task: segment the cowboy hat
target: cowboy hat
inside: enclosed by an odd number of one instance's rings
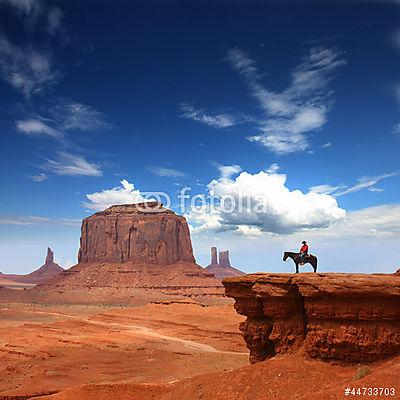
[[[307,242],[306,241],[302,241],[303,244],[307,244]]]

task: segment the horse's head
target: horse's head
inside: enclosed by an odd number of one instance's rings
[[[284,252],[283,259],[283,261],[286,261],[289,256],[288,252]]]

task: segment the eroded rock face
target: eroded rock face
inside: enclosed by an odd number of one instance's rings
[[[103,288],[156,290],[165,294],[192,296],[208,295],[213,296],[224,296],[223,286],[213,275],[196,264],[192,248],[189,229],[185,218],[166,209],[158,202],[112,206],[83,220],[81,232],[81,244],[78,256],[78,264],[66,271],[57,278],[38,288],[38,290],[86,290]]]
[[[223,279],[229,277],[240,276],[245,274],[243,272],[231,266],[229,256],[229,250],[219,252],[219,260],[217,254],[217,247],[211,247],[211,262],[205,269],[210,273],[214,274],[217,279]]]
[[[220,251],[219,254],[219,262],[220,266],[225,267],[231,267],[229,255],[229,250],[224,250],[226,251]]]
[[[254,274],[223,280],[227,296],[235,299],[235,308],[239,314],[247,315],[247,319],[240,327],[250,352],[250,359],[252,363],[265,360],[277,353],[285,353],[299,348],[311,357],[325,359],[336,359],[354,362],[368,362],[400,353],[400,276],[392,275],[337,274],[303,274],[294,276],[290,274]]]
[[[83,220],[81,232],[81,243],[78,258],[78,263],[85,263],[104,262],[109,263],[142,262],[148,264],[165,265],[172,264],[182,261],[195,263],[188,226],[184,217],[177,215],[171,211],[163,208],[159,203],[149,203],[145,206],[141,204],[111,206],[103,212],[99,212]]]

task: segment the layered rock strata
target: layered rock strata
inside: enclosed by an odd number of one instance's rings
[[[78,264],[65,272],[59,277],[49,283],[46,287],[83,288],[130,288],[153,289],[175,294],[181,294],[193,296],[202,294],[223,296],[223,288],[220,282],[216,280],[213,274],[206,271],[195,263],[188,225],[184,217],[177,215],[156,202],[112,206],[83,220],[82,224]]]
[[[235,308],[239,314],[247,316],[247,320],[239,325],[250,352],[251,363],[262,361],[279,353],[284,353],[300,349],[311,357],[323,359],[334,359],[352,362],[368,362],[394,355],[400,354],[400,276],[379,274],[374,275],[358,274],[305,274],[300,275],[284,274],[255,274],[222,280],[227,296],[235,299]]]

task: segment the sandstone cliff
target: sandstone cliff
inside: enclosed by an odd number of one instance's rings
[[[25,275],[9,274],[3,274],[3,277],[9,280],[21,283],[35,284],[39,284],[48,281],[61,273],[64,269],[54,262],[54,253],[48,246],[45,262],[41,267],[34,271],[30,273]]]
[[[229,254],[229,250],[219,252],[219,261],[217,255],[217,247],[211,247],[211,262],[205,269],[210,273],[214,274],[216,278],[220,280],[224,278],[244,275],[245,273],[231,266],[230,261]]]
[[[195,263],[188,226],[184,217],[177,215],[169,210],[162,208],[158,202],[144,204],[112,206],[102,212],[97,213],[83,220],[81,232],[81,244],[78,256],[78,262],[83,263],[103,262],[112,263],[122,263],[130,261],[138,263],[144,262],[148,264],[167,265],[181,261]]]
[[[82,225],[78,264],[50,282],[42,289],[66,287],[71,289],[82,288],[129,288],[154,289],[169,293],[191,295],[205,294],[223,296],[223,288],[220,282],[215,279],[213,274],[207,272],[195,263],[188,226],[184,217],[177,215],[156,202],[148,203],[112,206],[83,220]]]
[[[400,276],[394,275],[338,274],[305,274],[295,276],[290,274],[255,274],[226,279],[222,282],[226,289],[226,295],[235,299],[235,308],[238,313],[247,316],[247,320],[241,324],[240,328],[250,351],[250,359],[252,363],[262,361],[277,354],[299,349],[311,357],[325,359],[338,359],[353,362],[368,362],[400,353]]]

